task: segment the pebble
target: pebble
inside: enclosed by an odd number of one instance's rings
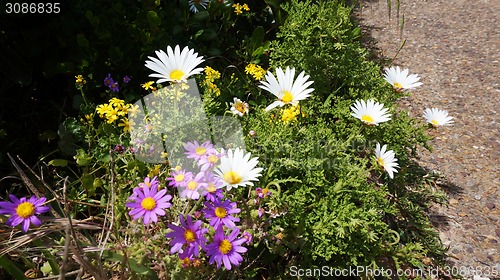
[[[481,200],[482,196],[480,195],[476,195],[473,197],[477,200]]]
[[[485,205],[488,209],[493,210],[491,209],[495,208],[495,204],[492,202],[487,202],[486,204],[485,202]]]
[[[499,238],[500,236],[500,228],[496,228],[495,231],[496,234]]]

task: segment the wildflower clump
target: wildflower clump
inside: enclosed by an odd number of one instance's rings
[[[253,78],[254,79],[258,81],[262,80],[267,71],[257,64],[251,63],[245,67],[245,73],[252,76]]]
[[[249,12],[247,11],[251,11],[250,10],[249,6],[246,3],[242,4],[236,3],[232,5],[232,6],[236,15],[240,15],[244,13],[244,11]]]
[[[107,103],[98,105],[96,108],[96,111],[100,118],[106,120],[107,123],[112,124],[116,123],[117,121],[121,121],[118,125],[119,127],[123,127],[123,132],[130,132],[131,120],[128,119],[127,114],[130,112],[132,115],[136,113],[139,108],[131,104],[125,104],[125,101],[117,98],[111,98]]]
[[[219,72],[208,66],[207,65],[204,69],[205,77],[204,81],[204,85],[208,93],[215,96],[219,96],[221,93],[220,89],[218,87],[215,82],[217,80],[221,78],[220,72]]]

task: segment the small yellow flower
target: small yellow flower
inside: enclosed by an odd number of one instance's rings
[[[102,119],[104,116],[108,114],[109,111],[113,110],[113,107],[109,104],[102,104],[97,106],[96,111]]]
[[[122,118],[121,121],[122,122],[118,124],[119,127],[123,127],[123,132],[125,133],[130,132],[130,127],[133,126],[134,123],[133,120],[128,120],[128,118]]]
[[[136,117],[139,109],[139,106],[137,105],[135,105],[127,104],[131,106],[129,107],[128,108],[128,113],[130,116],[131,117]]]
[[[284,123],[288,123],[288,122],[296,120],[296,118],[300,113],[300,105],[295,105],[297,106],[292,106],[288,108],[282,110],[282,114],[281,119]]]
[[[122,100],[117,98],[113,98],[109,100],[109,104],[117,108],[117,109],[121,109],[121,107],[125,104],[124,100]]]
[[[236,3],[231,6],[234,8],[234,12],[238,15],[242,14],[244,9],[246,11],[248,11],[246,12],[250,11],[250,9],[246,3],[242,5],[238,3]]]
[[[148,174],[149,177],[152,178],[155,176],[157,176],[161,173],[160,172],[161,165],[155,165],[154,168],[150,169],[150,172]]]
[[[86,80],[84,79],[82,75],[77,75],[76,77],[75,75],[76,82],[75,80],[76,84],[77,84],[81,86],[82,85],[86,84]]]
[[[215,70],[212,68],[208,66],[206,66],[204,70],[205,71],[206,79],[212,81],[216,79],[219,79],[221,75],[219,71]]]
[[[245,73],[249,74],[250,75],[256,80],[260,80],[263,78],[267,71],[262,68],[261,66],[251,63],[245,67]]]
[[[146,90],[153,89],[155,88],[151,86],[154,84],[154,81],[149,81],[143,84],[140,85]]]

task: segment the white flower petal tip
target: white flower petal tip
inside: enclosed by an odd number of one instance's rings
[[[394,177],[394,173],[395,173],[399,172],[395,169],[400,167],[399,166],[397,162],[397,158],[395,158],[395,153],[391,150],[387,150],[387,145],[380,146],[380,142],[376,144],[375,155],[377,162],[377,164],[385,170],[388,174],[391,179],[395,178]]]
[[[155,57],[147,57],[151,60],[146,60],[145,66],[155,72],[155,73],[149,75],[149,77],[159,78],[156,83],[171,82],[187,82],[187,79],[191,76],[202,72],[204,68],[195,68],[205,60],[191,49],[185,47],[181,52],[180,48],[177,44],[173,50],[169,45],[167,48],[167,54],[162,50],[156,51],[157,58]]]
[[[442,126],[452,125],[454,123],[453,118],[454,117],[448,116],[448,112],[446,110],[442,110],[435,108],[426,108],[423,114],[423,116],[428,124],[435,128]]]
[[[287,67],[283,73],[283,69],[278,67],[276,70],[276,77],[269,71],[266,73],[264,81],[262,81],[259,87],[271,93],[278,99],[266,108],[266,112],[276,107],[281,107],[288,104],[295,106],[301,101],[309,97],[314,90],[313,88],[309,88],[313,83],[313,81],[308,81],[309,77],[303,70],[295,79],[295,68],[291,68]]]
[[[420,81],[419,83],[420,78],[417,74],[413,74],[409,75],[409,70],[405,69],[401,70],[399,66],[394,67],[386,68],[384,70],[385,73],[383,75],[385,80],[391,84],[394,89],[399,92],[412,89],[422,85]]]
[[[383,104],[374,101],[371,99],[367,101],[362,100],[358,100],[349,108],[353,111],[351,115],[361,120],[365,125],[375,126],[383,122],[389,121],[391,114],[387,113],[389,109],[383,108]]]
[[[199,11],[199,7],[201,7],[204,9],[206,9],[208,4],[209,4],[210,0],[189,0],[189,5],[190,11],[194,13],[198,13]]]

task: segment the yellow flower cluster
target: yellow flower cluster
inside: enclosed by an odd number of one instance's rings
[[[261,66],[251,63],[245,67],[245,73],[251,75],[254,79],[258,81],[262,79],[266,73],[267,71],[262,68]]]
[[[243,12],[243,10],[248,12],[249,10],[250,12],[250,9],[246,3],[242,5],[238,3],[236,3],[231,6],[234,8],[234,12],[238,15],[242,14]]]
[[[296,117],[301,113],[300,109],[300,105],[295,105],[297,106],[292,106],[288,108],[282,110],[282,114],[281,119],[284,123],[288,123],[288,122],[296,120]]]
[[[76,84],[83,85],[87,82],[86,81],[83,77],[82,75],[77,75],[76,77],[75,75],[76,82],[75,80]]]
[[[96,111],[101,119],[106,119],[107,123],[111,124],[117,122],[115,121],[120,120],[119,127],[123,127],[123,132],[129,132],[132,121],[126,117],[127,113],[130,113],[131,115],[135,115],[139,109],[137,105],[125,104],[125,101],[117,98],[111,98],[107,104],[102,104],[97,106]]]
[[[154,81],[149,81],[143,84],[140,85],[146,90],[150,90],[150,88],[153,92],[154,91],[157,89],[151,85],[155,84],[154,83]]]
[[[220,79],[221,75],[218,71],[208,66],[206,66],[204,70],[205,74],[205,84],[207,88],[207,90],[210,94],[214,94],[215,96],[219,96],[221,92],[220,90],[214,82],[216,81],[214,80]]]

